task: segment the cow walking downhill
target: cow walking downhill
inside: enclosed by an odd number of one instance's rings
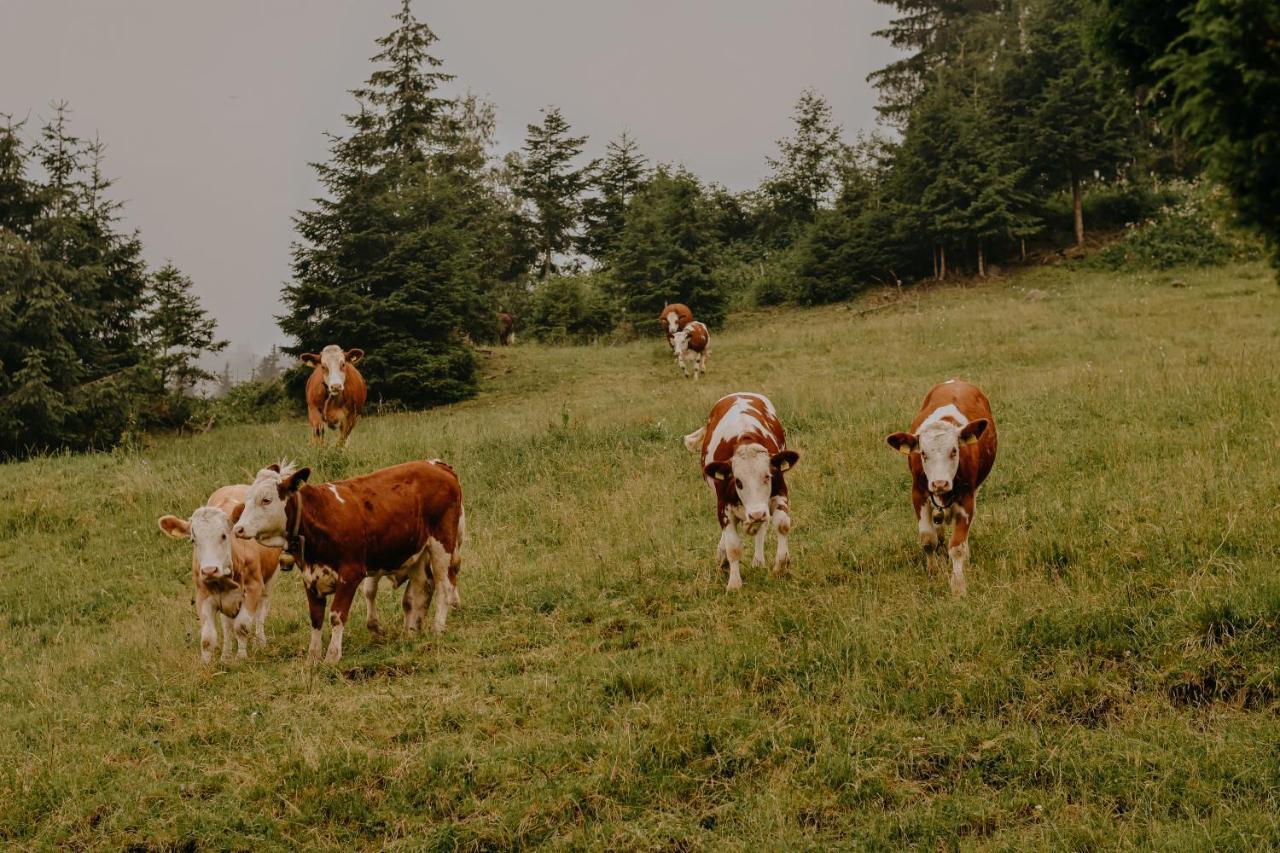
[[[238,657],[245,658],[251,632],[260,648],[266,646],[265,624],[268,614],[271,587],[281,551],[253,542],[241,540],[232,535],[232,516],[242,504],[250,488],[247,484],[221,487],[187,520],[169,514],[158,518],[158,528],[171,537],[192,542],[192,573],[203,662],[210,663],[217,644],[216,622],[221,620],[223,634],[222,661],[232,658],[232,637],[236,640]]]
[[[996,427],[988,399],[975,385],[953,378],[930,389],[908,431],[894,433],[886,438],[889,446],[908,457],[908,466],[912,480],[911,499],[918,526],[920,544],[928,551],[940,546],[947,524],[954,524],[948,550],[952,565],[950,588],[954,594],[963,595],[967,591],[965,573],[969,557],[968,534],[974,519],[976,494],[993,467],[997,450]]]
[[[710,336],[706,326],[700,322],[692,321],[673,335],[673,347],[677,361],[686,377],[690,376],[692,367],[692,376],[695,380],[705,374]]]
[[[798,462],[799,454],[786,448],[785,433],[772,403],[761,394],[741,392],[722,397],[713,407],[706,425],[683,438],[686,449],[699,455],[703,477],[716,496],[718,522],[722,532],[715,552],[717,567],[729,566],[728,590],[741,589],[742,542],[737,528],[744,523],[748,535],[754,537],[753,568],[765,565],[765,537],[770,524],[777,534],[777,547],[773,569],[776,575],[789,565],[789,534],[792,526],[787,486],[783,475]]]
[[[234,535],[283,549],[300,569],[309,605],[312,630],[308,653],[315,660],[321,657],[323,624],[329,595],[335,596],[329,617],[331,634],[325,662],[334,663],[341,659],[344,629],[356,591],[364,583],[370,631],[379,633],[375,601],[378,579],[385,576],[408,584],[403,599],[406,633],[417,634],[434,593],[435,601],[434,631],[443,632],[450,607],[460,603],[457,585],[465,523],[461,489],[457,476],[447,464],[436,460],[403,463],[362,476],[315,486],[307,485],[310,469],[273,465],[260,471],[235,519]]]
[[[344,446],[360,415],[366,400],[367,390],[365,381],[355,366],[365,355],[359,348],[344,351],[338,345],[328,345],[319,354],[305,353],[300,358],[303,364],[315,367],[306,385],[306,398],[313,445],[324,446],[326,428],[339,430],[337,446]]]

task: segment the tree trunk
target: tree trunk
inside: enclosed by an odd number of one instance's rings
[[[945,246],[939,246],[940,270],[939,280],[941,281],[946,279],[946,263]]]
[[[1024,236],[1020,241],[1020,247],[1021,259],[1024,263],[1026,260],[1026,241]]]
[[[1078,248],[1084,249],[1085,234],[1082,204],[1082,195],[1081,180],[1077,170],[1073,167],[1071,176],[1076,244]]]
[[[935,281],[939,280],[938,250],[938,246],[934,245],[931,249],[931,253],[933,269],[933,277]]]
[[[977,248],[978,273],[979,277],[985,278],[986,276],[985,258],[984,245],[982,241],[978,241]]]

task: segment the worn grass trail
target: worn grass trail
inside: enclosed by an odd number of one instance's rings
[[[302,420],[158,441],[143,452],[43,459],[0,467],[0,842],[21,846],[513,848],[543,843],[569,848],[1039,847],[1247,847],[1280,844],[1280,464],[1280,291],[1259,266],[1141,277],[1045,270],[980,286],[928,289],[902,306],[858,317],[845,308],[742,314],[714,334],[706,382],[682,382],[661,341],[580,350],[524,346],[496,353],[480,399],[435,412],[363,420],[346,454],[308,449]],[[186,548],[161,536],[154,519],[166,512],[188,514],[211,491],[281,457],[314,465],[313,483],[436,455],[456,466],[466,494],[469,528],[460,590],[464,601],[443,637],[373,643],[356,614],[339,667],[309,666],[304,598],[296,574],[281,574],[274,593],[269,649],[244,664],[200,666]],[[795,528],[790,576],[745,569],[745,589],[730,596],[712,562],[716,535],[709,495],[681,441],[722,393],[756,389],[772,397],[802,458],[790,480]],[[990,395],[1000,427],[1000,459],[978,502],[967,599],[950,598],[941,565],[928,569],[916,548],[904,464],[882,437],[906,425],[928,386],[953,375],[973,379]],[[400,596],[383,594],[383,622],[397,638]]]

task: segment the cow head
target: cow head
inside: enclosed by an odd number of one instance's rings
[[[671,341],[674,351],[678,356],[683,354],[687,351],[689,338],[692,330],[690,325],[675,331],[671,335]]]
[[[172,515],[165,515],[158,519],[158,525],[163,532],[176,539],[189,539],[193,544],[195,561],[201,580],[213,581],[231,578],[233,571],[232,540],[232,519],[222,509],[207,506],[198,508],[187,521]]]
[[[320,354],[305,353],[300,357],[303,364],[313,367],[320,367],[323,371],[323,380],[330,398],[337,397],[345,390],[346,364],[357,365],[364,355],[363,350],[354,348],[345,352],[338,346],[332,344],[325,347]]]
[[[792,450],[784,450],[771,456],[761,444],[750,443],[738,446],[730,460],[723,462],[714,461],[704,466],[705,475],[731,488],[742,506],[746,520],[748,533],[754,535],[770,515],[770,499],[773,493],[773,479],[797,464],[799,454]]]
[[[235,536],[245,539],[255,539],[266,547],[283,548],[287,547],[288,523],[285,506],[289,496],[297,491],[310,475],[310,468],[295,470],[290,466],[271,465],[261,470],[251,486],[243,504],[233,516]]]
[[[958,469],[960,447],[976,443],[989,425],[988,419],[978,419],[959,427],[944,420],[931,422],[917,434],[906,432],[897,432],[887,437],[888,445],[907,456],[918,452],[925,480],[931,493],[940,497],[948,495],[953,489],[955,476]]]

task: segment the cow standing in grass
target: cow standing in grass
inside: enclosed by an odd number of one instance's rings
[[[705,374],[709,343],[709,332],[704,324],[694,320],[673,335],[673,347],[677,361],[686,377],[690,375],[690,364],[692,367],[692,375],[695,380]]]
[[[686,305],[679,303],[672,303],[664,306],[659,316],[660,323],[669,345],[674,352],[674,335],[694,320],[691,311]]]
[[[500,345],[505,346],[510,346],[516,343],[514,327],[515,323],[515,319],[513,315],[501,310],[498,314],[498,336]]]
[[[175,539],[190,539],[193,547],[192,570],[196,608],[200,631],[202,661],[211,662],[217,642],[216,622],[221,618],[223,634],[222,660],[229,660],[232,655],[232,638],[234,633],[239,657],[246,658],[250,632],[255,633],[258,647],[266,646],[265,623],[268,615],[271,584],[277,569],[280,550],[238,539],[232,535],[231,517],[243,503],[250,487],[246,485],[234,485],[220,488],[186,520],[169,514],[158,519],[159,529]]]
[[[330,617],[331,635],[325,662],[336,663],[342,656],[343,633],[356,590],[364,583],[372,630],[377,630],[374,597],[378,578],[385,576],[409,582],[403,598],[406,632],[417,634],[434,593],[436,602],[434,630],[443,632],[450,606],[458,604],[457,582],[465,521],[460,484],[451,467],[437,460],[403,463],[362,476],[308,487],[309,469],[274,465],[262,470],[249,491],[242,511],[235,516],[235,536],[253,539],[271,547],[283,547],[300,568],[309,604],[312,631],[308,654],[315,660],[321,657],[322,630],[329,594],[335,596]]]
[[[366,400],[367,389],[365,381],[355,366],[364,356],[362,349],[352,349],[345,352],[336,345],[328,345],[319,354],[305,353],[300,357],[303,364],[314,368],[306,387],[306,398],[313,445],[323,446],[326,427],[339,430],[337,446],[344,446],[360,415]]]
[[[968,534],[974,518],[976,493],[993,467],[997,449],[996,427],[988,399],[976,386],[953,378],[931,389],[907,432],[897,432],[887,437],[888,445],[907,456],[912,480],[912,503],[918,526],[920,543],[928,551],[940,545],[945,524],[955,522],[948,551],[953,565],[949,584],[953,593],[963,595],[966,590],[965,571],[969,558]]]
[[[798,461],[799,453],[785,448],[785,433],[772,404],[764,395],[740,392],[725,396],[714,405],[706,425],[683,439],[688,451],[700,454],[702,473],[717,499],[717,518],[722,531],[715,555],[718,566],[728,565],[730,573],[727,589],[736,590],[742,587],[740,568],[742,544],[738,529],[740,523],[745,523],[748,535],[756,537],[752,567],[762,567],[765,563],[764,542],[770,522],[777,535],[777,549],[773,571],[779,574],[789,563],[788,537],[791,527],[788,492],[784,476]]]

